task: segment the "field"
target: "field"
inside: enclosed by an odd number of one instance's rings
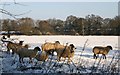
[[[119,60],[119,56],[120,50],[118,46],[118,36],[69,36],[61,35],[57,36],[57,35],[55,36],[11,36],[11,38],[16,39],[18,39],[14,42],[16,42],[19,40],[24,40],[24,44],[28,44],[31,46],[28,48],[32,48],[32,49],[37,46],[41,47],[40,46],[44,43],[47,42],[51,42],[60,41],[61,44],[66,45],[66,43],[70,44],[74,44],[77,49],[75,50],[75,54],[73,58],[71,59],[72,61],[71,63],[67,64],[66,61],[57,62],[56,59],[56,52],[55,54],[54,52],[55,56],[49,56],[49,58],[47,61],[43,62],[38,62],[38,61],[34,59],[34,63],[29,64],[28,62],[28,58],[24,58],[25,62],[24,64],[20,64],[18,61],[18,56],[15,54],[13,57],[11,54],[7,54],[6,51],[6,46],[5,46],[1,44],[0,47],[0,62],[1,60],[0,67],[1,73],[40,73],[44,74],[49,73],[69,73],[67,74],[76,73],[87,73],[89,74],[93,73],[98,73],[102,75],[103,74],[112,73],[116,73],[118,74],[120,70],[120,66],[119,65],[120,61]],[[93,59],[93,55],[92,48],[95,46],[106,46],[109,45],[113,47],[113,50],[110,50],[110,51],[107,56],[107,59],[103,59],[101,58],[102,56],[100,54],[98,59]],[[2,43],[1,41],[0,43]]]

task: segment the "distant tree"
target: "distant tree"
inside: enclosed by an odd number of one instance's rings
[[[48,32],[52,33],[53,34],[54,34],[54,30],[50,25],[48,21],[42,20],[44,21],[40,21],[38,26],[39,30],[43,33],[41,34],[46,34]]]
[[[42,34],[38,27],[33,27],[32,29],[32,33],[30,34],[35,35],[42,35]]]
[[[99,16],[92,14],[91,15],[87,15],[85,19],[86,19],[85,26],[85,31],[86,31],[88,35],[100,35],[101,33],[101,31],[102,27],[101,29],[102,25],[103,18],[102,18]]]
[[[19,29],[21,32],[22,33],[28,35],[32,34],[32,29],[34,26],[33,20],[30,18],[22,18],[18,21],[20,22]]]
[[[57,34],[63,34],[63,31],[64,21],[60,20],[61,19],[57,19],[53,18],[55,19],[48,19],[48,21],[51,27],[54,29],[54,33]]]
[[[73,27],[76,33],[83,34],[83,28],[84,24],[83,23],[84,19],[82,18],[77,18],[77,20],[76,18],[74,22],[73,20]]]
[[[115,25],[116,23],[115,27],[116,31],[116,35],[118,35],[119,37],[120,33],[120,15],[118,16],[116,16],[115,19],[116,22]]]
[[[76,33],[74,28],[74,24],[73,24],[76,19],[79,19],[75,16],[71,15],[67,17],[65,22],[64,29],[64,34],[65,34],[72,35],[70,34],[74,35]]]
[[[115,18],[111,19],[111,21],[109,23],[109,30],[111,30],[110,34],[111,33],[110,35],[114,34],[115,35],[119,35],[120,33],[119,34],[120,28],[120,16],[116,16]]]
[[[99,17],[101,16],[96,16],[94,20],[94,22],[93,26],[94,26],[93,30],[96,31],[92,34],[97,35],[101,35],[102,27],[103,22],[103,18]]]
[[[9,30],[10,32],[12,27],[10,27],[10,19],[4,19],[2,25],[2,29],[3,31],[7,31],[9,34]]]
[[[18,31],[19,29],[18,24],[16,20],[11,20],[11,27],[12,31]]]
[[[84,18],[86,19],[85,26],[85,30],[87,33],[85,34],[90,35],[91,34],[92,26],[92,22],[91,17],[92,16],[88,15]]]
[[[103,22],[102,25],[101,34],[105,35],[108,34],[107,30],[109,29],[109,25],[111,18],[106,18],[101,22]]]

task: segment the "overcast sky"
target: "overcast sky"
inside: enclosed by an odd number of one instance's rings
[[[72,15],[79,17],[84,17],[90,14],[93,14],[98,15],[104,18],[113,18],[118,15],[118,4],[117,0],[116,1],[114,0],[115,1],[109,0],[110,1],[105,0],[103,0],[107,2],[92,1],[94,2],[88,2],[85,0],[85,2],[83,1],[78,1],[78,2],[75,0],[75,2],[70,2],[71,0],[67,2],[53,2],[55,1],[48,2],[45,0],[47,2],[36,1],[30,0],[33,2],[18,2],[18,0],[15,1],[23,5],[15,4],[11,1],[12,2],[4,2],[1,4],[5,3],[3,4],[9,4],[11,5],[7,5],[5,6],[1,5],[0,4],[1,8],[7,9],[6,10],[11,12],[13,14],[20,14],[25,13],[24,15],[18,16],[16,17],[29,17],[35,19],[44,19],[55,18],[65,20],[67,16]],[[7,16],[2,14],[2,18],[10,18],[12,17]]]

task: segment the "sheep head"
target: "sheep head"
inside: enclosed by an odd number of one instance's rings
[[[34,50],[36,51],[40,51],[42,50],[38,47],[35,47]]]
[[[23,42],[25,41],[19,41],[19,45],[23,45]]]
[[[112,46],[108,46],[106,47],[112,50],[113,49]]]
[[[71,53],[74,52],[75,48],[76,49],[74,45],[72,44],[69,45],[71,49],[70,48]]]
[[[59,41],[55,41],[56,44],[60,44],[60,42]]]
[[[25,43],[24,48],[29,48],[29,46],[30,45],[26,44]]]

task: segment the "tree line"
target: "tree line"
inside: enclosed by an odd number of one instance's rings
[[[2,19],[0,20],[1,30],[3,31],[7,31],[9,33],[12,31],[16,32],[16,34],[27,35],[117,35],[118,37],[120,30],[120,16],[116,16],[113,18],[103,18],[98,15],[90,14],[92,15],[88,15],[84,17],[86,18],[77,17],[72,15],[68,16],[67,17],[65,21],[58,19],[52,18],[54,19],[40,20],[35,20],[31,18],[25,17],[27,18],[20,18],[16,20],[10,19]]]

